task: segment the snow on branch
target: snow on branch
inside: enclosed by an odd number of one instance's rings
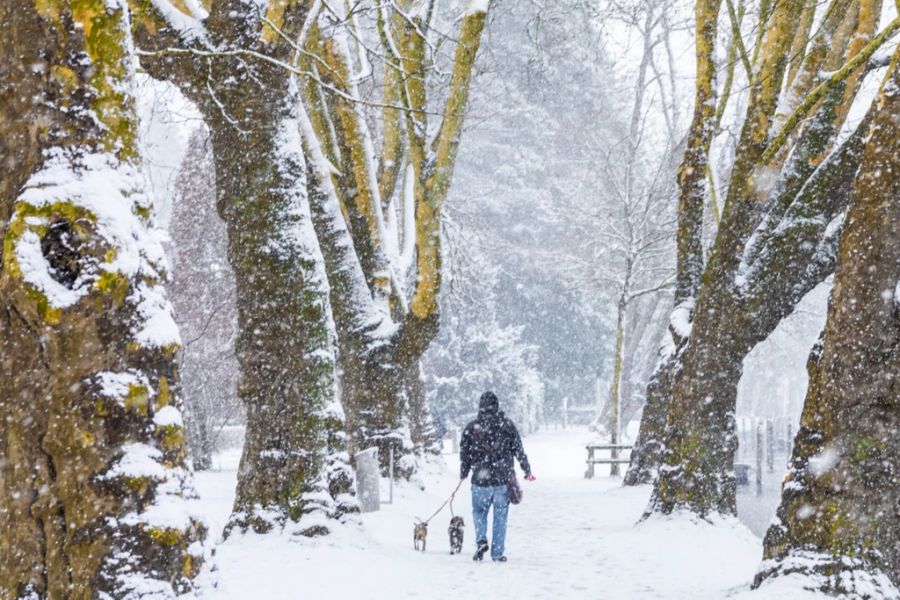
[[[688,298],[673,309],[669,322],[671,330],[682,339],[686,339],[690,337],[692,330],[692,315],[695,302],[693,298]]]
[[[197,19],[202,21],[202,20],[206,19],[209,15],[205,8],[201,4],[198,0],[183,0],[184,5],[192,16]]]
[[[485,13],[488,11],[490,0],[470,0],[465,14],[466,16],[479,14],[481,13]]]
[[[771,162],[796,128],[800,125],[806,116],[829,91],[852,75],[860,67],[866,64],[874,53],[900,29],[900,16],[890,23],[865,47],[842,67],[833,73],[823,82],[807,94],[803,101],[789,117],[778,134],[774,135],[759,162],[760,166],[766,166]]]
[[[188,42],[206,39],[207,35],[206,29],[202,22],[208,15],[196,0],[188,0],[184,2],[191,14],[186,14],[177,8],[168,0],[149,0],[161,16],[172,28],[176,30],[183,39]]]
[[[332,231],[337,231],[349,246],[353,245],[345,220],[341,211],[338,193],[334,186],[332,175],[338,171],[327,158],[323,151],[305,107],[302,103],[298,103],[297,109],[298,123],[304,146],[312,162],[319,189],[327,197],[320,208]],[[358,325],[364,328],[377,327],[390,321],[389,316],[380,313],[373,305],[358,261],[353,260],[342,268],[346,276],[353,277],[363,282],[361,285],[351,286],[353,298],[349,304],[358,307],[365,307],[362,311],[363,317]],[[394,333],[395,325],[385,328],[384,337],[388,337]]]

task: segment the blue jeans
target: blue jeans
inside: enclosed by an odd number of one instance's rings
[[[491,553],[492,558],[498,558],[504,556],[509,504],[508,487],[504,485],[500,486],[480,486],[472,485],[472,496],[473,518],[476,537],[476,541],[487,540],[487,522],[489,509],[493,504],[493,519]]]

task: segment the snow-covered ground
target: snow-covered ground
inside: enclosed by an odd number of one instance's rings
[[[395,490],[395,502],[378,512],[362,515],[362,525],[317,541],[278,535],[236,535],[215,547],[215,572],[207,575],[217,584],[208,596],[225,600],[268,599],[392,600],[405,598],[426,600],[491,599],[718,599],[739,596],[748,600],[800,599],[809,597],[792,586],[746,593],[761,558],[761,540],[738,521],[699,522],[684,515],[638,522],[650,493],[649,488],[621,488],[620,481],[602,477],[584,480],[584,430],[541,432],[524,441],[538,481],[524,484],[525,498],[522,504],[511,508],[506,564],[472,562],[474,541],[467,481],[452,506],[466,521],[464,554],[450,556],[447,528],[451,514],[443,512],[431,522],[426,553],[413,551],[412,532],[415,517],[428,517],[456,487],[456,456],[446,455],[447,465],[438,465],[425,478],[426,490],[408,484]],[[233,451],[217,456],[217,471],[197,474],[198,486],[212,531],[219,533],[231,507],[238,453]]]

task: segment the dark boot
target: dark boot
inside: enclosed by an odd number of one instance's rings
[[[507,558],[505,556],[501,556],[501,557],[492,558],[493,561],[496,562],[507,562]]]
[[[485,553],[489,550],[489,546],[487,540],[478,540],[477,543],[477,548],[472,560],[478,561],[482,560]]]

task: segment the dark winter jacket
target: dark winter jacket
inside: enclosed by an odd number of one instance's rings
[[[465,479],[472,470],[472,484],[478,486],[499,486],[507,484],[514,475],[514,456],[527,476],[531,473],[530,466],[522,444],[521,438],[514,424],[499,409],[499,401],[493,393],[486,392],[481,399],[478,417],[467,425],[462,434],[460,451],[461,459],[461,478]]]

